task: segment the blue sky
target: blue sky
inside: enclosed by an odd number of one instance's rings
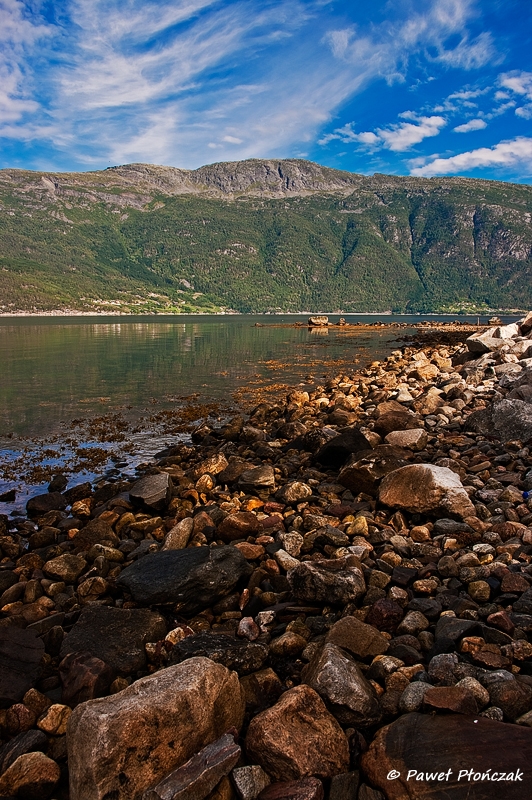
[[[0,166],[61,171],[99,169],[118,164],[143,161],[192,169],[207,163],[248,158],[305,158],[336,168],[367,174],[376,172],[418,176],[459,175],[532,183],[532,17],[530,0],[411,0],[339,2],[332,0],[67,0],[0,0]]]

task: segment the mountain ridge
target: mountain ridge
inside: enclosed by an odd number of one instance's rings
[[[237,162],[220,162],[192,170],[134,163],[86,173],[37,172],[13,169],[0,170],[0,312],[57,310],[145,312],[214,311],[298,311],[311,308],[345,311],[452,311],[531,306],[530,272],[532,265],[532,186],[466,178],[421,178],[380,175],[365,176],[329,168],[300,159],[253,159]]]

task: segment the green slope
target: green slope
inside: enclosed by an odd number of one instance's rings
[[[462,179],[413,179],[378,175],[366,177],[331,170],[303,161],[254,161],[214,165],[191,172],[147,165],[131,165],[102,172],[56,175],[13,170],[0,171],[0,312],[62,309],[135,312],[213,312],[224,308],[245,312],[322,310],[327,311],[429,311],[483,308],[523,308],[531,306],[532,187]]]

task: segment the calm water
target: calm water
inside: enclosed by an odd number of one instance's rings
[[[387,355],[405,330],[331,329],[326,332],[309,332],[308,328],[280,327],[306,318],[287,316],[233,316],[19,318],[0,318],[0,494],[11,487],[21,488],[21,480],[16,481],[4,468],[29,448],[28,437],[36,438],[35,447],[67,439],[71,420],[119,412],[130,420],[145,415],[143,428],[128,435],[128,443],[138,456],[148,456],[167,443],[148,422],[152,412],[182,407],[187,396],[197,395],[195,402],[215,401],[227,405],[236,389],[246,386],[267,387],[280,383],[294,385],[301,381],[318,382],[339,372],[352,371],[369,361]],[[375,316],[347,315],[347,321],[373,323],[379,318]],[[382,316],[383,321],[419,322],[421,318]],[[54,460],[52,451],[40,456],[43,465]],[[78,441],[77,446],[90,446],[90,441]],[[257,321],[266,327],[254,327]]]

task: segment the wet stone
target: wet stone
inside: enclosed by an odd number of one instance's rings
[[[129,491],[129,495],[132,502],[142,504],[154,510],[159,511],[164,510],[170,501],[173,485],[169,475],[165,472],[154,475],[146,476],[135,482]]]
[[[171,652],[169,660],[169,664],[177,664],[189,658],[196,656],[202,656],[224,665],[229,669],[234,670],[243,675],[260,670],[268,656],[268,649],[263,645],[256,642],[251,642],[221,634],[200,633],[194,636],[189,636],[183,639],[174,646]]]

